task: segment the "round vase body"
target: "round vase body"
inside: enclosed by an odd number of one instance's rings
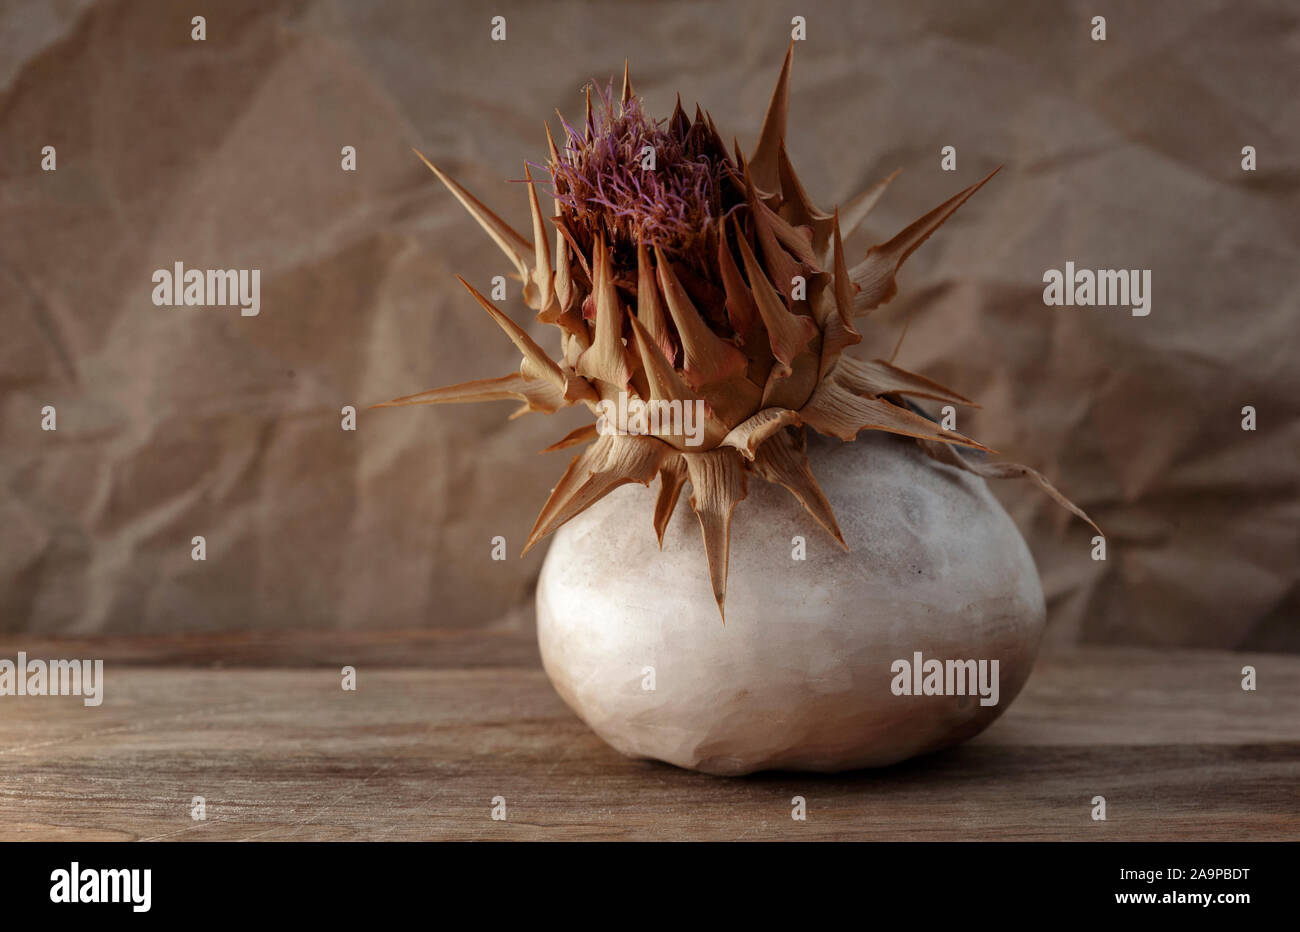
[[[544,667],[560,696],[604,740],[621,752],[715,774],[736,775],[767,769],[833,771],[887,765],[967,739],[987,727],[1016,696],[1030,673],[1045,621],[1044,599],[1035,565],[1023,538],[981,478],[926,458],[914,441],[868,432],[853,443],[840,443],[808,432],[808,458],[850,549],[843,550],[785,489],[749,475],[747,496],[733,511],[725,625],[714,600],[697,519],[683,494],[659,550],[652,525],[655,489],[624,485],[555,532],[537,590],[538,635]],[[944,664],[942,694],[928,694],[924,677],[928,660]],[[984,696],[976,675],[965,678],[983,665]]]

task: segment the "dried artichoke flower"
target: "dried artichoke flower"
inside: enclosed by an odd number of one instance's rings
[[[697,109],[692,119],[678,105],[667,122],[648,119],[624,71],[621,96],[588,86],[585,124],[578,130],[562,119],[565,146],[558,148],[547,124],[555,238],[552,251],[531,165],[524,165],[532,223],[531,243],[420,153],[423,161],[481,225],[514,266],[537,320],[559,328],[562,352],[554,360],[513,320],[461,278],[461,282],[522,353],[520,371],[394,399],[383,406],[518,399],[524,403],[514,416],[584,403],[595,413],[609,412],[621,395],[667,412],[675,402],[704,412],[693,437],[671,418],[657,432],[616,432],[585,425],[546,449],[590,444],[571,460],[532,528],[523,552],[620,485],[661,480],[653,520],[660,544],[684,484],[689,479],[718,610],[724,612],[731,516],[751,473],[787,488],[838,543],[847,546],[804,453],[806,427],[849,442],[862,430],[880,430],[915,438],[933,459],[988,477],[1026,476],[1038,481],[1063,507],[1092,522],[1040,474],[1022,465],[967,460],[954,447],[987,448],[916,413],[903,399],[912,396],[958,405],[975,404],[949,388],[883,360],[862,361],[843,352],[861,341],[855,320],[894,297],[896,271],[990,176],[961,191],[849,266],[842,248],[894,177],[876,184],[845,207],[828,213],[814,206],[793,172],[784,144],[793,47],[791,42],[753,155],[730,154],[709,116]]]

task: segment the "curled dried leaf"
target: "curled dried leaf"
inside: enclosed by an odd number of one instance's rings
[[[835,375],[846,388],[856,393],[871,396],[890,394],[908,395],[974,407],[979,407],[975,402],[932,380],[881,360],[865,361],[842,355],[835,369]]]
[[[1035,482],[1058,504],[1086,522],[1099,534],[1104,534],[1096,523],[1078,506],[1060,491],[1041,473],[1025,465],[1007,462],[975,462],[961,455],[959,451],[948,445],[922,441],[921,446],[925,453],[938,461],[985,478],[1029,478]]]
[[[657,473],[660,464],[671,448],[655,438],[610,433],[602,435],[573,460],[548,499],[537,519],[522,552],[526,554],[533,546],[556,529],[621,485],[633,482],[648,486]]]
[[[756,451],[767,439],[788,426],[796,426],[802,423],[797,412],[783,408],[765,408],[731,430],[722,441],[723,445],[734,448],[750,461],[754,460]]]
[[[852,442],[861,430],[878,430],[946,444],[957,444],[987,451],[987,447],[955,431],[944,430],[937,424],[911,411],[881,399],[862,397],[848,389],[833,376],[822,381],[810,400],[799,412],[804,423],[822,433]]]

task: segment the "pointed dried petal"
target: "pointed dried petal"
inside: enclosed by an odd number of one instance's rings
[[[694,405],[699,398],[682,380],[637,318],[629,317],[636,345],[646,377],[650,403],[677,403],[683,411],[687,405]],[[699,439],[702,445],[710,448],[716,445],[726,433],[726,426],[706,416]],[[684,449],[689,445],[687,436],[683,433],[657,433],[653,435],[679,449]],[[676,421],[676,426],[686,427],[684,417]],[[695,423],[692,416],[692,428]]]
[[[582,353],[590,346],[590,336],[586,333],[584,321],[581,332],[573,333],[567,331],[562,334],[563,362],[566,368],[571,369],[575,366]],[[576,369],[572,370],[576,373]]]
[[[780,213],[783,219],[793,226],[806,225],[816,231],[820,225],[825,224],[825,233],[829,237],[831,216],[815,206],[803,188],[790,162],[784,142],[778,147],[778,171],[783,202]]]
[[[737,227],[737,238],[749,285],[759,313],[766,327],[773,355],[777,360],[783,374],[788,376],[792,370],[792,362],[804,349],[818,331],[812,319],[791,313],[766,278],[746,240]]]
[[[594,281],[592,270],[586,257],[563,216],[557,214],[551,218],[552,223],[557,229],[566,241],[573,257],[577,260],[582,271],[588,281]]]
[[[590,402],[598,401],[600,395],[596,388],[589,382],[580,376],[571,368],[566,365],[561,367],[565,380],[564,399],[568,405],[579,401]],[[526,379],[530,376],[525,360],[525,365],[520,368]]]
[[[528,334],[461,277],[456,276],[461,283],[498,324],[514,343],[539,378],[545,378],[562,391],[565,387],[565,379],[559,367],[532,339]]]
[[[686,461],[692,488],[690,503],[700,522],[713,590],[720,614],[725,622],[725,600],[728,569],[731,514],[736,504],[746,496],[746,472],[739,454],[728,448],[721,448],[705,452],[681,454]]]
[[[580,401],[594,401],[598,399],[598,394],[591,384],[577,375],[572,369],[566,365],[559,367],[565,384],[561,392],[564,406]],[[532,359],[525,357],[520,363],[520,373],[526,381],[540,381],[552,387],[556,384]],[[515,414],[527,413],[520,411]]]
[[[547,453],[556,451],[596,440],[599,436],[596,424],[593,423],[581,426],[571,431],[558,441],[549,445],[541,450],[540,453]]]
[[[835,369],[835,376],[844,387],[857,394],[876,396],[890,393],[920,397],[956,404],[979,407],[975,402],[932,380],[881,360],[864,361],[843,355]]]
[[[861,336],[853,326],[852,296],[854,287],[848,275],[837,210],[833,218],[833,296],[836,313],[827,315],[823,323],[823,342],[819,370],[819,380],[824,379],[840,359],[844,349],[861,342]]]
[[[688,472],[685,460],[680,455],[670,454],[664,460],[659,469],[660,486],[656,501],[653,522],[659,545],[662,551],[663,538],[679,498],[680,492],[686,481]]]
[[[807,277],[807,293],[798,312],[805,313],[802,307],[806,307],[806,313],[814,320],[819,330],[824,328],[826,321],[831,317],[837,316],[833,287],[834,281],[832,273],[827,271],[817,271]]]
[[[549,122],[544,122],[548,146],[549,158],[553,166],[559,162],[559,153],[551,132],[549,126]]]
[[[562,233],[556,232],[556,265],[553,280],[553,287],[556,300],[542,309],[537,316],[538,321],[550,324],[557,324],[567,331],[575,332],[581,324],[582,333],[586,333],[585,325],[581,321],[580,316],[573,313],[575,290],[569,267],[568,245]]]
[[[784,408],[764,408],[732,429],[723,440],[721,444],[734,448],[750,461],[755,460],[755,452],[763,442],[788,426],[798,426],[802,423],[797,412]]]
[[[869,214],[881,197],[888,186],[900,173],[902,169],[896,169],[893,173],[854,198],[845,205],[842,211],[842,236],[847,238],[852,236]]]
[[[840,545],[847,548],[829,502],[812,475],[805,452],[805,439],[803,430],[796,432],[782,430],[757,449],[754,459],[754,470],[767,481],[782,485],[794,495],[814,519],[829,532]]]
[[[516,268],[521,279],[527,282],[529,272],[526,257],[532,249],[532,245],[486,206],[438,168],[417,150],[413,150],[424,163],[453,194],[490,236]]]
[[[625,57],[625,67],[623,77],[621,100],[621,104],[625,107],[635,94],[629,76],[629,66],[628,61]]]
[[[793,39],[788,48],[777,83],[765,114],[758,142],[749,163],[758,187],[770,192],[778,191],[779,177],[777,155],[785,137],[789,95],[789,86],[794,47]]]
[[[690,128],[690,122],[683,109],[681,103],[680,92],[676,97],[675,107],[668,124],[669,131],[675,135],[678,139],[684,139]]]
[[[1090,525],[1099,534],[1104,534],[1091,518],[1053,485],[1047,478],[1037,471],[1025,465],[1005,462],[994,463],[970,461],[949,445],[922,441],[921,448],[934,459],[986,478],[1031,478],[1057,503]]]
[[[910,225],[886,243],[872,247],[862,262],[850,270],[850,277],[861,289],[854,299],[855,313],[862,314],[891,299],[897,290],[894,278],[901,264],[971,196],[1000,169],[996,169],[982,180],[960,192]]]
[[[538,542],[556,529],[619,486],[632,482],[648,485],[657,473],[660,464],[671,448],[657,439],[635,435],[604,434],[585,450],[573,459],[540,513],[521,553],[526,553]]]
[[[632,370],[625,345],[622,340],[623,314],[612,279],[609,259],[603,240],[596,239],[594,260],[596,319],[592,345],[580,357],[576,368],[579,374],[590,379],[598,379],[621,390],[626,388]]]
[[[738,423],[762,406],[763,389],[745,376],[738,376],[734,378],[702,387],[698,390],[712,416],[722,427],[722,432],[718,437],[719,443],[730,425]],[[711,424],[706,421],[706,429],[711,428]]]
[[[518,325],[461,277],[456,277],[502,329],[521,352],[523,359],[521,371],[526,379],[544,379],[563,393],[566,386],[566,379],[558,364],[554,362],[544,350]]]
[[[927,440],[963,445],[987,451],[988,448],[955,431],[946,431],[937,424],[909,410],[880,399],[864,398],[846,388],[833,376],[822,381],[807,403],[799,412],[805,424],[824,434],[848,441],[853,441],[861,430],[879,430]]]
[[[746,173],[746,183],[750,185],[749,194],[760,242],[766,258],[772,261],[768,251],[779,261],[797,268],[800,264],[819,270],[820,265],[807,228],[796,228],[760,199],[752,186],[752,178]],[[785,248],[777,253],[778,245]]]
[[[502,377],[474,380],[399,397],[388,401],[370,405],[369,408],[448,403],[467,403],[517,399],[520,395],[520,386],[524,380],[520,374],[516,372]]]
[[[777,365],[773,366],[764,385],[761,400],[762,407],[782,407],[797,410],[807,403],[819,382],[819,373],[822,337],[818,335],[809,344],[808,349],[796,356],[788,374],[781,374]]]
[[[687,383],[696,390],[702,386],[734,378],[744,372],[747,366],[746,358],[736,347],[713,333],[690,300],[661,250],[656,246],[654,250],[660,286],[683,347],[683,369]]]
[[[713,144],[720,150],[725,150],[725,144],[722,139],[721,135],[718,130],[708,111],[705,111],[705,116],[712,138]]]
[[[845,324],[852,328],[854,316],[852,303],[854,288],[847,267],[840,226],[838,209],[835,210],[832,221],[833,262],[832,266],[834,287],[833,294],[838,315]]]
[[[634,337],[634,343],[646,375],[648,387],[652,399],[694,400],[697,396],[692,392],[666,358],[658,344],[637,317],[630,317],[629,321]]]
[[[525,301],[534,309],[540,311],[550,306],[552,302],[552,272],[546,226],[540,207],[536,188],[533,182],[529,165],[525,161],[525,173],[533,228],[534,244],[534,265],[524,289]]]
[[[836,313],[831,313],[827,318],[822,331],[823,342],[818,367],[818,381],[823,380],[842,358],[842,354],[845,349],[861,342],[862,337],[856,330],[844,323]]]
[[[525,403],[524,411],[539,411],[551,413],[566,405],[564,398],[554,385],[547,381],[527,380],[519,372],[502,377],[470,381],[401,397],[385,402],[371,405],[372,408],[415,405],[454,403],[470,403],[514,399]]]
[[[792,267],[792,275],[801,271],[817,271],[821,269],[820,262],[814,251],[812,243],[804,228],[797,228],[789,224],[770,208],[758,201],[758,217],[757,226],[766,259],[770,251]],[[779,254],[773,247],[780,246]]]
[[[718,238],[719,242],[718,257],[722,280],[726,296],[725,303],[729,321],[743,344],[744,335],[751,329],[759,317],[753,296],[735,264],[724,230],[720,230]]]
[[[670,365],[675,362],[676,350],[665,315],[663,304],[660,296],[654,269],[650,263],[649,252],[644,243],[637,243],[638,272],[637,305],[637,317],[663,353]]]
[[[784,297],[790,298],[794,289],[793,278],[802,272],[800,264],[777,241],[770,218],[777,216],[765,207],[747,167],[743,176],[750,208],[750,215],[753,220],[755,237],[764,256],[768,281],[772,282]],[[739,217],[736,221],[739,240]],[[751,280],[751,287],[756,287]]]

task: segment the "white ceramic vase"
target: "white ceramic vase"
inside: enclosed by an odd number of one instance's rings
[[[831,503],[849,550],[842,550],[786,490],[750,476],[748,495],[733,514],[725,626],[713,598],[697,521],[683,494],[659,552],[652,525],[655,490],[625,485],[557,531],[537,591],[538,634],[544,666],[558,693],[597,734],[623,754],[660,760],[708,773],[734,775],[767,769],[833,771],[887,765],[970,738],[988,726],[1017,695],[1028,676],[1041,638],[1046,609],[1037,571],[1023,538],[982,479],[927,458],[911,440],[869,431],[850,444],[808,434],[808,454],[814,475]],[[902,668],[920,658],[945,663],[941,695]],[[985,695],[956,675],[975,668],[946,661],[985,661]],[[993,659],[997,661],[996,705],[988,701]]]

